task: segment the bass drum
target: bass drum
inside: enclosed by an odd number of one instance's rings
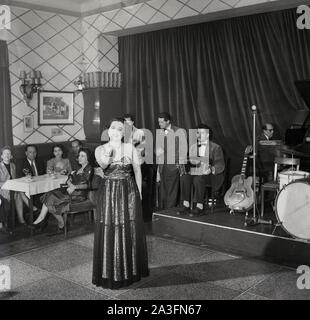
[[[278,194],[276,200],[276,214],[278,221],[282,226],[284,230],[294,237],[301,239],[310,240],[310,187],[309,180],[298,180],[291,183],[285,186]]]

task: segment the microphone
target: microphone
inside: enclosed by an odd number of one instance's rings
[[[256,105],[252,105],[252,106],[251,108],[254,113],[255,111],[256,113],[257,109]]]

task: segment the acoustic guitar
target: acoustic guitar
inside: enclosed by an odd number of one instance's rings
[[[231,211],[236,211],[245,212],[252,208],[254,202],[253,193],[254,192],[252,187],[253,181],[253,177],[246,177],[246,170],[248,159],[249,154],[252,150],[251,147],[247,147],[245,151],[242,165],[241,174],[233,177],[231,187],[227,191],[224,198],[225,205],[231,209]]]

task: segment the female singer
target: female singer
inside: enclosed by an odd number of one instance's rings
[[[95,150],[95,155],[97,162],[102,169],[102,180],[96,196],[97,210],[94,244],[93,273],[92,282],[97,286],[114,289],[129,285],[134,282],[139,281],[142,277],[149,276],[146,240],[143,225],[141,199],[141,186],[142,182],[141,173],[137,152],[132,144],[122,142],[124,133],[124,119],[116,118],[111,120],[108,132],[109,138],[109,142],[99,147]]]

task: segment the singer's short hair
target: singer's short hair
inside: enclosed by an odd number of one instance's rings
[[[116,117],[112,118],[109,122],[107,126],[107,129],[109,129],[112,123],[112,122],[117,121],[115,122],[120,122],[124,124],[124,119],[120,117]]]

